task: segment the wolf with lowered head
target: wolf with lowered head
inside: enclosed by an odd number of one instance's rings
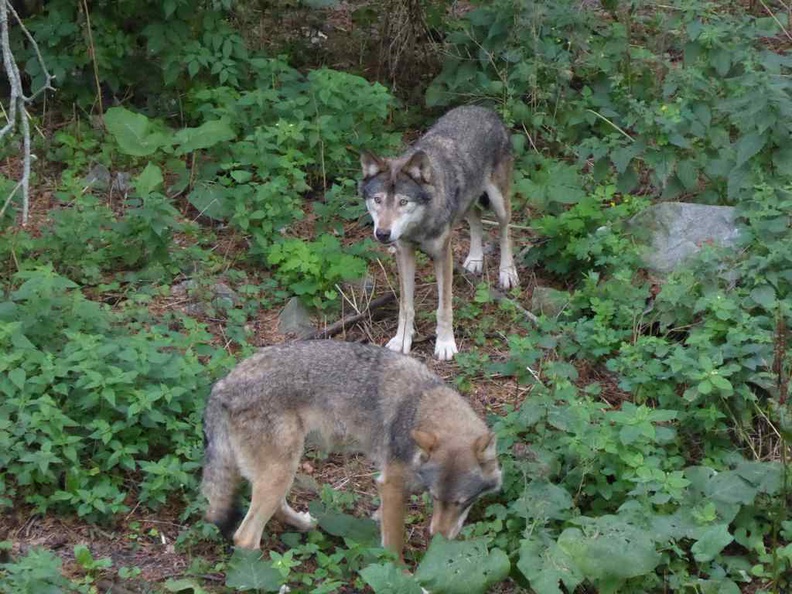
[[[268,347],[240,363],[227,377],[215,383],[204,413],[205,454],[202,491],[208,501],[206,517],[228,535],[233,527],[237,487],[243,477],[252,484],[251,506],[232,538],[236,547],[258,549],[266,523],[273,517],[299,530],[311,530],[316,523],[309,514],[295,511],[286,500],[307,440],[317,438],[323,447],[350,449],[365,453],[381,472],[378,482],[381,505],[378,511],[383,546],[402,556],[406,497],[412,490],[427,489],[434,500],[430,531],[453,539],[459,532],[472,505],[481,495],[500,489],[501,473],[496,456],[495,436],[464,399],[418,361],[381,347],[327,340],[290,343]]]
[[[506,290],[517,286],[519,281],[513,258],[509,227],[511,212],[510,199],[513,162],[508,131],[495,112],[476,106],[465,106],[453,109],[441,118],[411,148],[396,158],[384,159],[364,152],[361,156],[363,175],[360,190],[374,223],[374,236],[383,244],[395,244],[400,282],[400,305],[397,333],[387,344],[387,348],[407,354],[411,351],[414,329],[414,305],[415,249],[420,249],[434,260],[438,291],[438,300],[435,354],[439,360],[450,360],[458,351],[453,330],[452,295],[453,261],[450,236],[455,225],[466,217],[470,228],[470,249],[463,267],[471,273],[480,274],[483,268],[483,234],[480,214],[475,205],[477,201],[492,208],[499,223],[500,237],[500,258],[499,285]]]

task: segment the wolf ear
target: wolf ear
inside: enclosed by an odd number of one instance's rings
[[[427,460],[437,445],[438,438],[434,433],[421,431],[422,430],[412,430],[411,435],[423,455]]]
[[[368,179],[373,177],[385,170],[385,164],[383,160],[376,156],[368,152],[363,152],[360,156],[360,160],[363,173],[364,179]]]
[[[424,151],[416,151],[402,168],[402,171],[419,184],[425,185],[432,183],[432,167],[428,157]]]
[[[473,446],[476,456],[480,463],[484,464],[493,460],[496,458],[496,437],[493,432],[489,432],[486,434],[481,436],[476,439]]]

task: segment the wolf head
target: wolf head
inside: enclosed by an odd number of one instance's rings
[[[433,433],[413,429],[412,436],[418,447],[415,463],[416,475],[433,498],[433,513],[430,525],[430,534],[439,533],[449,539],[455,538],[460,531],[472,505],[482,495],[499,490],[501,486],[501,473],[496,456],[496,436],[490,432],[479,436],[473,440],[441,439]]]
[[[382,243],[388,244],[396,241],[422,220],[425,207],[432,199],[435,190],[433,170],[428,157],[423,151],[417,151],[405,157],[392,159],[383,159],[367,153],[361,154],[361,163],[363,174],[360,190],[373,221],[375,238]]]

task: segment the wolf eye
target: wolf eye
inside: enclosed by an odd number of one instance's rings
[[[379,196],[375,196],[374,199],[373,199],[376,204],[380,204],[382,200],[383,199]]]
[[[406,206],[408,204],[408,200],[404,199],[401,199],[399,203],[402,207]]]

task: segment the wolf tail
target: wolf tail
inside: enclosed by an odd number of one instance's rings
[[[223,535],[230,539],[236,525],[241,517],[241,511],[238,506],[236,494],[241,477],[231,439],[228,412],[214,392],[220,388],[216,386],[206,405],[203,428],[205,452],[201,491],[208,501],[208,506],[205,516],[206,520],[217,525]]]

